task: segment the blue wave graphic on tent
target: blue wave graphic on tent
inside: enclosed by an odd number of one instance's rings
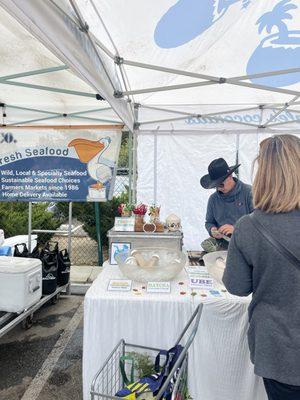
[[[161,18],[156,27],[154,34],[154,39],[157,45],[162,48],[175,48],[184,45],[203,33],[220,19],[230,7],[233,3],[242,2],[242,8],[247,7],[252,0],[179,0],[176,4],[169,9]]]
[[[282,0],[275,5],[272,10],[265,13],[257,20],[258,29],[258,33],[264,35],[260,43],[251,56],[247,64],[246,69],[249,75],[265,72],[283,70],[300,67],[300,30],[289,30],[287,26],[286,21],[293,19],[292,11],[298,8],[294,0]],[[184,45],[202,34],[224,16],[233,4],[238,2],[242,2],[242,9],[247,7],[252,0],[180,0],[162,16],[157,25],[154,34],[154,40],[159,47],[167,49],[175,48]],[[300,82],[300,73],[291,73],[252,79],[252,82],[273,87],[282,87],[291,85]]]
[[[285,21],[294,19],[291,11],[298,8],[296,4],[290,0],[282,0],[270,11],[262,15],[257,22],[259,34],[266,33],[270,35],[265,36],[250,58],[247,67],[247,74],[254,74],[262,72],[285,70],[300,67],[300,30],[289,30]],[[290,74],[275,75],[252,80],[253,82],[274,87],[279,87],[288,86],[300,82],[300,73],[292,73]],[[278,31],[275,33],[271,32]]]

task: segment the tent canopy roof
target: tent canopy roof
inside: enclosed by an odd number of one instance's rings
[[[6,125],[40,125],[111,124],[124,124],[106,101],[96,100],[97,91],[77,76],[72,70],[50,51],[0,6],[0,27],[1,31],[0,52],[1,56],[0,73],[0,103],[3,104],[0,123]]]
[[[121,0],[52,0],[48,2],[24,2],[0,0],[0,4],[28,30],[45,45],[39,43],[10,17],[1,12],[0,18],[1,28],[6,35],[0,49],[6,56],[5,66],[1,66],[1,76],[36,69],[68,66],[68,69],[32,77],[22,77],[21,81],[28,83],[36,82],[40,85],[51,85],[89,93],[91,97],[80,97],[69,94],[43,92],[40,104],[51,104],[52,110],[60,112],[65,107],[68,113],[77,111],[76,103],[85,109],[110,107],[95,99],[96,92],[107,99],[114,111],[101,111],[101,118],[125,123],[130,128],[151,129],[170,130],[237,129],[252,130],[267,126],[273,129],[299,129],[300,103],[300,31],[296,27],[300,17],[300,8],[295,0],[257,2],[253,0],[166,0],[151,2],[144,0],[133,0],[125,2]],[[3,85],[9,103],[15,102],[18,87]],[[15,62],[22,55],[22,63]],[[75,45],[70,53],[69,45]]]

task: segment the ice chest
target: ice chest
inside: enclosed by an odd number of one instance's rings
[[[113,227],[107,234],[109,241],[109,246],[110,252],[112,247],[112,243],[129,243],[131,247],[131,250],[142,247],[150,248],[168,248],[174,250],[181,251],[183,243],[183,234],[181,231],[171,232],[166,231],[162,233],[138,232],[127,232],[115,231]]]
[[[0,311],[19,313],[27,309],[39,301],[42,295],[42,265],[40,259],[26,258],[19,258],[0,256]]]

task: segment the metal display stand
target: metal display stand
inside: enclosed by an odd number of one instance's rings
[[[138,248],[166,248],[177,251],[181,251],[183,246],[183,235],[182,231],[170,232],[166,231],[162,232],[134,232],[136,231],[129,232],[121,231],[117,231],[112,228],[107,232],[107,236],[109,241],[109,261],[112,257],[112,249],[113,245],[122,244],[129,244],[131,250]]]

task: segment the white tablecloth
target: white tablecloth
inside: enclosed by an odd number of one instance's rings
[[[261,379],[254,375],[253,367],[250,361],[246,335],[248,326],[247,308],[249,303],[249,299],[238,298],[225,293],[223,298],[200,297],[202,292],[198,292],[196,296],[192,296],[188,284],[188,278],[185,271],[172,282],[171,294],[147,294],[140,283],[133,286],[139,292],[108,292],[107,289],[110,279],[124,278],[117,266],[109,266],[103,270],[85,296],[84,313],[83,381],[84,400],[90,399],[89,393],[92,380],[97,371],[120,339],[124,338],[127,342],[161,348],[171,348],[199,302],[205,302],[198,332],[190,351],[189,364],[189,384],[190,392],[194,400],[267,400]],[[178,283],[184,281],[184,286]]]

